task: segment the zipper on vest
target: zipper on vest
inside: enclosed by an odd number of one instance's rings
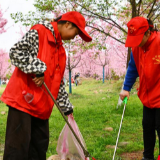
[[[149,94],[148,90],[148,86],[147,88],[148,84],[146,78],[145,74],[146,76],[145,72],[144,73],[144,77],[146,84],[146,91],[148,104],[149,106],[146,107],[150,107],[149,99],[149,95],[148,92]],[[147,54],[144,55],[144,71],[145,71],[146,67],[145,68],[146,64],[146,61],[145,61]],[[144,52],[145,53],[145,49]]]
[[[56,60],[56,70],[59,70],[60,68],[58,61],[58,55],[57,48],[57,44],[56,47],[56,58],[55,56]]]

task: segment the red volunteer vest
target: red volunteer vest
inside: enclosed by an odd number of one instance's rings
[[[19,110],[27,113],[35,117],[42,119],[47,119],[50,117],[52,110],[54,104],[52,100],[44,87],[45,86],[39,87],[37,87],[34,83],[31,78],[32,74],[26,74],[16,67],[12,76],[11,77],[9,82],[6,88],[1,97],[1,100],[8,105],[9,105]],[[64,48],[63,49],[61,38],[57,28],[57,24],[58,23],[54,22],[52,24],[57,42],[57,45],[56,43],[53,35],[49,29],[42,25],[38,24],[30,28],[38,31],[39,41],[39,47],[38,58],[46,64],[47,68],[45,72],[44,71],[45,82],[55,99],[57,98],[58,93],[61,81],[63,77],[64,72],[66,63],[66,56]],[[26,102],[22,94],[23,93],[21,92],[25,90],[30,93],[33,94],[34,98],[32,102],[29,104]]]
[[[138,93],[138,95],[140,99],[144,106],[151,108],[160,108],[160,33],[158,32],[153,32],[150,37],[146,43],[142,48],[138,47],[132,48],[133,54],[133,55],[139,76],[140,80],[140,85]]]

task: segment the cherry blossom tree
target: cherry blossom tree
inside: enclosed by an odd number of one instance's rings
[[[72,93],[72,91],[71,78],[73,74],[72,75],[72,70],[78,67],[81,60],[82,55],[85,50],[85,48],[83,42],[80,37],[76,37],[75,39],[64,44],[65,48],[66,48],[67,56],[66,69],[65,76],[67,75],[68,76],[69,82],[69,93]],[[67,71],[69,73],[67,74],[66,73]]]
[[[73,10],[81,12],[85,17],[88,21],[87,26],[104,34],[110,37],[123,44],[125,43],[126,36],[127,34],[127,30],[126,23],[132,18],[136,16],[143,16],[147,18],[151,18],[153,21],[159,25],[160,16],[159,11],[160,5],[160,1],[158,0],[128,0],[124,2],[123,0],[116,1],[114,0],[103,0],[99,1],[95,0],[90,1],[86,0],[47,0],[46,1],[40,0],[33,0],[35,1],[34,5],[38,11],[34,12],[29,12],[29,14],[25,15],[21,13],[12,14],[12,18],[17,22],[22,20],[25,25],[35,24],[34,23],[38,21],[36,20],[43,19],[43,17],[52,17],[52,13],[56,13],[60,11],[61,9],[61,13],[66,13],[65,12]],[[105,22],[109,25],[114,29],[114,28],[118,29],[118,31],[123,33],[123,36],[118,38],[113,34],[112,34],[106,30],[99,24],[99,20]],[[128,48],[127,67],[130,58],[131,48]]]
[[[126,70],[126,63],[125,63],[127,59],[127,51],[125,47],[121,44],[118,44],[117,45],[115,40],[114,45],[110,45],[109,42],[110,42],[108,38],[106,45],[108,47],[104,47],[100,49],[95,48],[95,46],[90,50],[85,53],[82,58],[83,68],[82,66],[80,72],[84,71],[82,72],[86,75],[84,76],[88,76],[96,78],[103,79],[103,83],[105,78],[111,79],[109,78],[113,77],[111,76],[113,70],[116,74],[116,75],[121,76],[125,74]],[[116,48],[115,45],[115,43],[116,44]],[[77,72],[79,71],[75,71]]]
[[[5,28],[4,28],[7,23],[7,19],[3,18],[3,12],[1,8],[1,4],[0,7],[0,34],[4,33],[5,32],[6,32]]]
[[[10,73],[14,72],[13,71],[13,67],[12,69],[11,64],[10,62],[8,53],[4,50],[0,49],[0,79],[6,78],[7,74],[9,77]]]
[[[107,37],[103,34],[100,33],[96,31],[95,33],[94,31],[94,36],[92,42],[88,44],[84,44],[86,49],[81,56],[81,62],[80,62],[75,70],[77,72],[79,72],[85,76],[92,77],[96,78],[103,79],[103,83],[105,78],[110,78],[113,70],[116,75],[120,76],[124,75],[126,71],[127,51],[123,44],[122,44],[108,36]],[[116,31],[118,30],[114,30],[115,36],[120,37],[121,37],[121,34]],[[106,26],[103,21],[102,26]],[[110,30],[110,32],[113,32],[113,30]],[[106,29],[107,30],[108,30],[107,26]],[[77,67],[80,66],[82,67]]]
[[[9,53],[7,53],[4,49],[0,49],[0,85],[1,83],[1,79],[7,78],[9,79],[13,72],[15,67],[12,65],[11,64],[9,57]],[[16,33],[20,34],[20,37],[23,37],[25,33],[25,31],[23,31],[22,27],[20,27],[20,31]],[[0,30],[4,32],[5,31],[4,29],[4,25],[5,25],[7,21],[6,20],[2,20],[4,21],[1,23],[2,28],[0,28],[1,29],[3,30]],[[25,27],[26,32],[27,30],[29,29]]]
[[[4,52],[1,48],[0,53],[0,86],[1,84],[1,78],[3,78],[7,69],[8,65],[7,58],[7,54],[4,54]],[[3,12],[1,8],[1,4],[0,7],[0,34],[4,33],[5,32],[6,32],[5,28],[4,28],[7,23],[7,19],[3,18]]]

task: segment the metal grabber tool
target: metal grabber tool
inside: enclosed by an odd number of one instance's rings
[[[78,137],[69,123],[66,117],[62,111],[61,111],[60,107],[57,102],[53,96],[45,83],[45,81],[43,84],[45,87],[52,100],[54,101],[54,103],[58,109],[64,119],[72,132],[78,142],[82,149],[86,158],[86,160],[87,160],[87,157],[90,157],[94,160],[96,160],[93,156],[92,158],[91,156],[87,150],[86,150],[81,142]]]
[[[120,133],[123,120],[125,110],[127,102],[127,97],[125,97],[123,101],[124,103],[124,107],[121,120],[118,134],[116,142],[116,144],[113,156],[113,160],[115,159],[115,156],[118,143]]]

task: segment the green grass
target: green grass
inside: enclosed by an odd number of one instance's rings
[[[74,106],[74,117],[77,123],[85,141],[87,146],[87,149],[92,156],[99,160],[111,160],[113,156],[114,149],[107,148],[106,146],[111,145],[115,145],[123,110],[123,106],[119,107],[119,109],[115,109],[117,104],[120,90],[122,85],[122,81],[107,81],[103,84],[101,81],[97,81],[92,79],[86,79],[82,81],[82,85],[72,87],[72,93],[69,97],[71,102]],[[121,159],[121,154],[125,152],[141,151],[143,150],[142,127],[142,105],[135,93],[136,91],[134,88],[131,93],[131,96],[127,104],[120,135],[119,142],[129,142],[129,144],[123,147],[119,146],[116,153],[116,160]],[[54,154],[58,154],[56,152],[57,141],[60,133],[65,123],[59,112],[55,106],[54,108],[49,122],[50,124],[50,141],[47,156],[48,157]],[[0,146],[4,145],[5,130],[7,115],[0,115]],[[7,111],[7,107],[2,103],[0,103],[0,112],[4,110]],[[158,143],[156,143],[155,153],[155,157],[159,156],[158,155]],[[114,131],[106,131],[104,127],[112,127]],[[68,87],[66,89],[68,92]],[[0,89],[0,94],[2,92]],[[0,154],[2,154],[1,150]]]
[[[5,104],[0,101],[0,159],[3,154],[3,151],[5,139],[5,133],[6,127],[7,115],[8,109]],[[0,97],[3,92],[6,86],[7,85],[1,85],[0,88]],[[4,111],[7,113],[4,115],[2,115],[1,112]]]

